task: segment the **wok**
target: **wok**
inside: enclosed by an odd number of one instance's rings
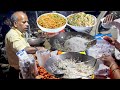
[[[28,38],[28,40],[27,40],[31,47],[32,46],[40,46],[45,42],[45,38],[37,37],[39,38],[35,37],[30,37],[32,38]]]
[[[51,50],[60,50],[65,52],[69,52],[67,51],[66,50],[64,44],[66,41],[67,40],[73,37],[80,37],[86,39],[84,40],[88,40],[88,42],[96,38],[93,37],[93,36],[86,33],[80,32],[64,32],[62,33],[61,33],[55,36],[50,38],[49,41],[49,42],[51,46]],[[96,40],[93,41],[95,42],[92,42],[90,46],[92,46],[96,44]],[[87,48],[82,51],[88,50],[86,49],[88,48],[86,44],[85,43],[86,46],[85,47]],[[75,51],[70,51],[73,52]],[[78,51],[79,51],[79,50],[78,49]]]
[[[54,75],[55,75],[57,74],[53,71],[52,67],[53,68],[58,71],[60,70],[56,65],[55,63],[59,62],[59,60],[67,60],[65,59],[75,60],[76,63],[83,62],[88,62],[86,64],[94,66],[95,68],[94,72],[98,70],[99,66],[99,64],[97,60],[91,56],[81,54],[77,52],[67,52],[67,53],[55,56],[52,57],[47,60],[44,66],[46,70],[50,73]],[[64,77],[59,77],[62,78]]]

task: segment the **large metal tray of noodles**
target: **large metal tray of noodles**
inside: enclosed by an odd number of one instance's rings
[[[59,75],[59,71],[62,71],[63,69],[59,68],[57,63],[59,63],[61,59],[62,61],[65,61],[65,60],[72,60],[75,61],[75,63],[87,62],[84,64],[92,66],[94,68],[94,71],[93,72],[92,75],[94,74],[94,72],[98,70],[99,67],[99,64],[98,61],[95,58],[91,57],[92,56],[84,55],[77,52],[68,52],[64,54],[61,54],[61,55],[57,55],[50,58],[46,62],[44,66],[47,71],[52,74],[56,76],[57,75],[58,78],[58,75],[60,76],[59,78],[64,78],[64,79],[76,79],[76,78],[78,79],[78,78],[81,78],[82,77],[77,75],[77,77],[75,78],[74,77],[64,77],[65,73],[63,73],[64,75],[61,76]],[[90,76],[89,74],[88,76]],[[84,76],[82,76],[83,78]],[[56,72],[58,72],[56,73]],[[58,75],[57,74],[58,73]],[[86,76],[85,77],[86,77]]]
[[[61,33],[49,39],[49,42],[51,46],[52,51],[53,50],[60,50],[66,52],[75,52],[86,51],[87,50],[87,46],[85,44],[81,44],[80,41],[79,40],[77,41],[78,40],[74,40],[71,42],[72,43],[70,44],[74,46],[67,45],[65,45],[66,42],[71,39],[76,37],[80,39],[84,39],[82,41],[85,43],[84,41],[87,41],[88,42],[94,39],[95,39],[94,36],[91,35],[86,33],[80,32],[65,32]],[[96,40],[94,40],[94,42],[89,46],[92,46],[96,44]],[[66,46],[72,48],[72,50],[68,50],[67,51]],[[73,49],[76,48],[76,50]],[[80,46],[81,45],[81,48]],[[84,47],[86,48],[83,48]]]

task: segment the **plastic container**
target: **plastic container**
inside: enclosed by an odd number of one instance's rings
[[[36,51],[36,55],[38,60],[39,66],[44,66],[45,62],[50,58],[50,51],[46,50],[48,51]]]

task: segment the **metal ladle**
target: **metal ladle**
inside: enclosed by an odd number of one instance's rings
[[[51,69],[54,75],[58,78],[60,78],[64,76],[64,73],[60,70],[54,67],[51,67]]]
[[[85,43],[85,44],[87,47],[87,49],[93,45],[97,44],[96,43],[96,39],[101,38],[104,36],[100,36],[92,40],[90,40],[90,41]]]

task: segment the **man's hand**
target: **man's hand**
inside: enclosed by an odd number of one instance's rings
[[[111,45],[115,45],[116,40],[108,36],[103,36],[103,39],[110,43]]]
[[[43,47],[35,47],[40,51],[47,51],[47,49]]]
[[[59,34],[59,32],[57,33],[49,33],[45,32],[44,35],[49,38],[53,37]]]
[[[120,44],[116,39],[106,36],[105,36],[102,38],[111,44],[111,45],[115,46],[116,50],[117,48],[119,52],[120,50]]]
[[[120,30],[120,23],[118,21],[114,20],[113,16],[114,17],[112,14],[108,14],[110,15],[107,15],[103,21],[103,23],[114,25]]]
[[[114,15],[111,14],[107,15],[103,21],[103,23],[108,23],[108,24],[112,22],[113,20],[113,16]]]
[[[105,65],[109,66],[108,67],[112,64],[115,63],[115,59],[110,55],[102,55],[101,59]]]

